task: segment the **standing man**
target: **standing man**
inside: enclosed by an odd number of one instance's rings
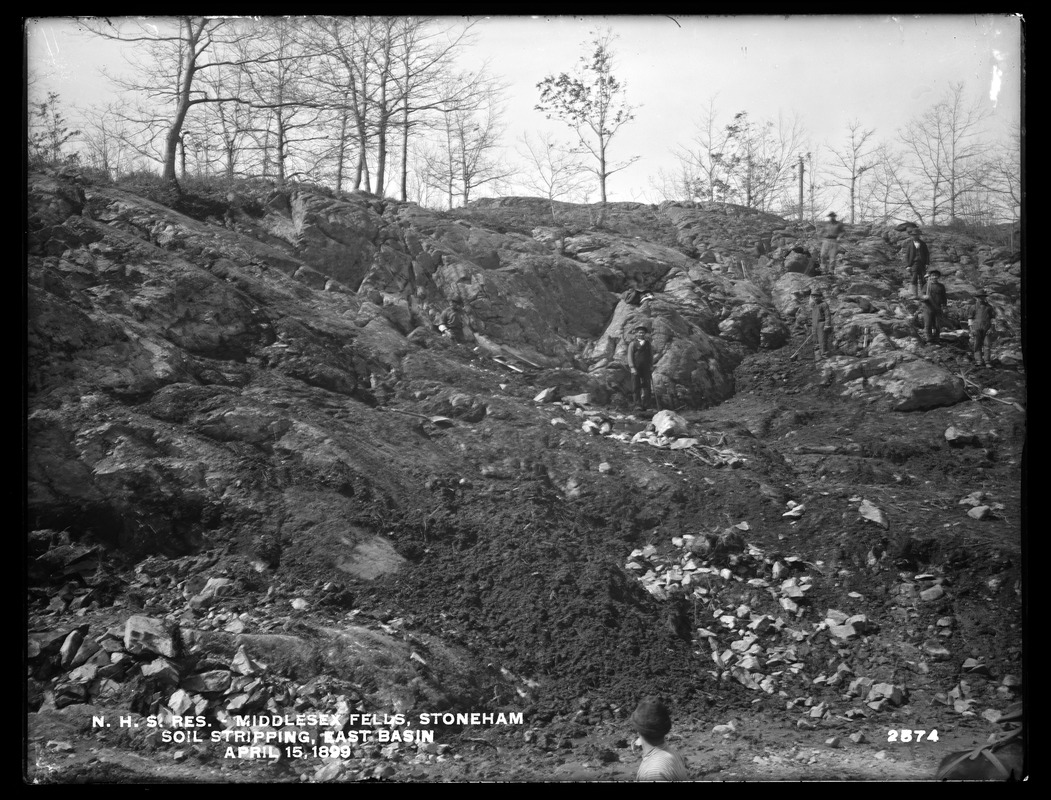
[[[927,273],[928,279],[927,288],[923,300],[923,315],[925,332],[929,343],[940,343],[940,330],[941,320],[947,306],[947,293],[944,285],[939,282],[941,271],[934,269]]]
[[[645,325],[638,325],[635,330],[636,336],[628,346],[627,355],[627,361],[632,377],[632,388],[636,411],[646,411],[647,402],[652,396],[652,373],[653,359],[652,344],[648,338],[649,328]]]
[[[819,361],[829,355],[833,328],[830,308],[824,298],[823,292],[819,289],[815,289],[811,294],[812,314],[812,333],[814,340],[814,346],[815,362]]]
[[[996,313],[994,308],[987,300],[987,293],[983,290],[979,290],[976,294],[976,302],[971,314],[970,323],[972,338],[972,349],[974,361],[977,366],[984,367],[991,362],[991,346],[986,336],[992,331]]]
[[[637,772],[636,781],[686,781],[690,780],[684,761],[675,751],[665,745],[664,740],[672,726],[669,711],[665,705],[655,698],[647,698],[640,702],[630,719],[631,726],[638,732],[642,753],[642,761]]]
[[[919,298],[925,275],[930,259],[928,246],[921,238],[921,231],[914,228],[911,232],[912,239],[906,244],[906,252],[905,261],[913,291],[914,297]]]
[[[837,220],[835,212],[829,212],[828,217],[828,222],[823,225],[822,234],[821,265],[823,269],[827,268],[829,276],[835,277],[836,264],[839,246],[839,241],[845,231],[845,226]]]

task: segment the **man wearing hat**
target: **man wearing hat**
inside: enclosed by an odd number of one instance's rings
[[[944,285],[939,282],[941,271],[934,269],[927,273],[928,281],[922,307],[925,332],[929,343],[938,343],[940,339],[940,332],[941,320],[947,306],[947,293]]]
[[[636,781],[686,781],[690,780],[685,764],[678,754],[664,744],[665,737],[672,727],[668,708],[656,698],[646,698],[640,702],[630,719],[631,725],[639,734],[642,751],[642,760],[636,776]]]
[[[987,293],[981,289],[976,292],[976,302],[970,316],[970,324],[972,336],[972,349],[974,361],[977,366],[984,367],[991,361],[991,346],[988,341],[987,336],[993,328],[993,321],[996,315],[995,309],[987,300]]]
[[[906,244],[905,261],[913,291],[914,297],[918,298],[923,281],[930,259],[928,246],[921,238],[921,232],[917,227],[911,230],[911,240]]]
[[[632,377],[632,390],[637,412],[646,410],[648,398],[652,397],[652,374],[653,358],[652,345],[648,337],[649,327],[641,323],[635,329],[635,337],[628,346],[627,355],[627,361]]]
[[[822,245],[820,258],[822,269],[827,269],[827,274],[834,278],[840,238],[845,232],[844,224],[837,220],[835,212],[829,212],[828,217],[828,222],[823,225],[822,232]]]
[[[821,289],[816,289],[811,293],[812,315],[812,333],[814,340],[814,346],[815,362],[829,355],[831,338],[833,328],[830,308],[825,300]]]

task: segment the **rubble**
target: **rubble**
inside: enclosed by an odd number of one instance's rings
[[[130,654],[151,654],[169,657],[174,657],[178,651],[177,629],[174,625],[166,621],[139,615],[134,615],[127,620],[124,636],[124,647]]]

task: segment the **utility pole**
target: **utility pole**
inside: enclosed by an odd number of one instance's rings
[[[803,155],[799,154],[799,212],[798,216],[799,222],[803,222],[804,190],[804,162]]]
[[[812,154],[808,152],[806,158],[807,162],[810,164],[811,170],[809,187],[810,215],[811,222],[815,219],[814,196],[815,189],[814,182],[814,177],[812,159]]]

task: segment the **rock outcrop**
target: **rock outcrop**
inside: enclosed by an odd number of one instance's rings
[[[441,213],[360,193],[338,198],[310,189],[271,191],[260,200],[260,214],[194,218],[117,188],[82,185],[67,173],[32,175],[29,187],[29,508],[37,527],[102,531],[128,549],[180,553],[194,550],[216,526],[239,531],[263,563],[287,558],[296,530],[337,537],[320,519],[353,516],[377,474],[394,495],[416,491],[382,447],[355,445],[356,441],[382,442],[391,419],[361,413],[395,397],[418,403],[424,419],[435,414],[473,424],[495,414],[510,415],[468,362],[476,353],[512,359],[513,369],[547,370],[561,392],[590,392],[598,403],[626,405],[631,383],[624,361],[629,331],[644,320],[654,334],[654,394],[666,408],[699,410],[734,395],[734,369],[750,351],[784,347],[794,331],[806,331],[808,292],[829,279],[793,269],[818,248],[813,227],[723,204],[611,204],[604,211],[519,197],[479,201],[457,212]],[[907,234],[896,228],[852,226],[842,249],[845,277],[832,297],[836,346],[850,364],[830,367],[832,379],[882,393],[891,408],[903,411],[956,402],[964,396],[958,381],[926,360],[896,256]],[[1018,353],[1020,273],[1016,255],[960,234],[931,232],[932,255],[947,274],[951,327],[962,328],[971,292],[984,286],[999,311],[1000,351]],[[457,345],[436,334],[436,317],[454,301],[462,301],[465,343]],[[413,458],[421,470],[447,463],[448,453],[424,435]],[[865,365],[886,355],[895,366],[880,371]]]

